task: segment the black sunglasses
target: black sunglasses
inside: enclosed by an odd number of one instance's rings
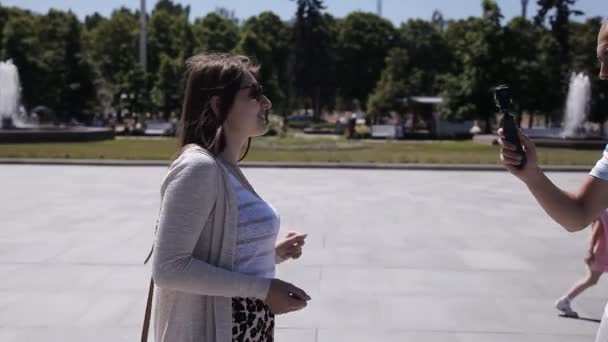
[[[250,99],[254,99],[259,102],[261,101],[264,94],[263,86],[261,84],[257,83],[253,83],[253,84],[244,87],[238,88],[241,89],[247,89],[251,88],[252,89],[249,94]]]

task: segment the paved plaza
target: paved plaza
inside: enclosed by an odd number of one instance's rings
[[[333,341],[502,342],[565,342],[592,341],[608,294],[608,279],[582,295],[574,304],[584,320],[559,318],[551,305],[585,272],[583,260],[590,232],[568,234],[551,221],[517,180],[503,172],[480,172],[301,169],[244,169],[259,193],[281,212],[283,229],[296,229],[309,234],[303,258],[279,266],[279,277],[306,289],[313,299],[304,311],[277,317],[277,342]],[[141,265],[152,243],[159,202],[159,186],[166,169],[162,167],[113,167],[0,165],[1,216],[0,225],[0,342],[42,341],[138,341],[151,267]],[[566,189],[576,189],[584,173],[554,173],[549,176]]]

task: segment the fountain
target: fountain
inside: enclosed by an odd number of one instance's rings
[[[1,121],[0,130],[0,143],[43,142],[63,142],[86,141],[95,141],[115,138],[113,130],[104,128],[76,127],[64,127],[52,125],[40,125],[35,114],[28,115],[24,108],[20,105],[20,97],[21,87],[17,67],[13,64],[11,60],[4,62],[0,61],[0,117]]]
[[[598,134],[591,133],[586,120],[589,109],[589,105],[591,98],[591,85],[589,77],[581,72],[577,74],[573,73],[570,78],[569,87],[565,108],[563,128],[533,128],[524,130],[530,137],[534,141],[537,146],[554,147],[585,148],[603,148],[607,142]]]
[[[562,133],[562,137],[567,138],[577,137],[582,133],[581,129],[588,113],[591,96],[591,87],[589,77],[581,73],[577,74],[572,74],[567,98],[564,122],[564,128]]]
[[[13,63],[9,60],[8,62],[0,62],[0,86],[0,117],[2,120],[2,128],[6,129],[11,128],[16,124],[20,122],[17,116],[18,112],[19,97],[20,93],[19,80],[17,70]]]

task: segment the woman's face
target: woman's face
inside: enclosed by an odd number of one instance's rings
[[[267,115],[272,106],[272,104],[268,98],[262,94],[262,89],[258,82],[250,72],[246,72],[241,83],[240,88],[235,98],[233,106],[227,116],[225,124],[225,128],[229,134],[238,134],[247,137],[254,137],[266,134],[268,121]]]

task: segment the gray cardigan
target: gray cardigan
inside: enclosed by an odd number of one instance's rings
[[[200,147],[194,145],[188,147],[171,165],[161,187],[161,208],[153,256],[152,275],[157,287],[154,315],[155,341],[160,342],[230,342],[232,338],[232,324],[231,297],[249,297],[265,299],[270,285],[270,280],[232,272],[234,258],[238,212],[235,194],[228,182],[228,176],[212,155]]]

